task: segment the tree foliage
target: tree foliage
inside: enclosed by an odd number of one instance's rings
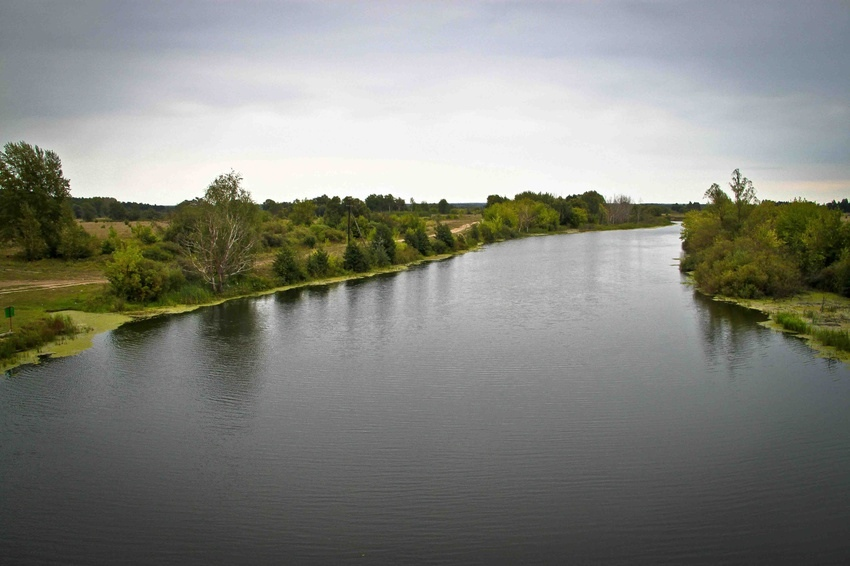
[[[131,243],[114,252],[111,261],[105,266],[105,274],[110,283],[113,290],[119,297],[135,302],[149,302],[158,298],[165,288],[167,277],[166,268],[160,263],[144,258],[140,248],[136,243]]]
[[[0,155],[0,240],[14,243],[22,247],[24,256],[28,259],[36,259],[47,256],[54,257],[58,255],[63,229],[74,221],[68,201],[70,192],[68,179],[64,178],[60,158],[52,151],[42,149],[24,142],[6,144]]]
[[[351,242],[346,247],[343,257],[343,265],[345,269],[356,272],[364,272],[369,270],[370,266],[368,257],[360,245],[355,242]]]
[[[449,226],[445,224],[437,223],[435,231],[435,236],[436,240],[443,242],[448,250],[453,250],[455,247],[455,239]]]
[[[735,198],[731,198],[715,183],[704,194],[710,203],[701,210],[692,210],[685,215],[682,234],[684,256],[680,269],[693,272],[696,283],[706,292],[740,297],[785,296],[795,293],[806,284],[847,294],[850,286],[850,228],[840,220],[840,212],[818,204],[799,200],[789,203],[759,202],[751,182],[736,169],[729,186]]]
[[[395,263],[396,259],[396,251],[397,247],[392,228],[383,222],[379,222],[375,224],[375,228],[371,238],[372,242],[372,246],[374,250],[381,250],[380,257],[386,259],[387,264]]]
[[[305,268],[293,249],[287,245],[283,245],[275,258],[273,265],[273,271],[279,277],[283,284],[291,284],[306,280]]]
[[[234,171],[216,178],[206,191],[204,197],[197,199],[192,204],[191,224],[181,242],[193,267],[206,283],[220,293],[229,279],[252,268],[254,253],[258,244],[258,209],[245,189],[241,187],[242,177]]]

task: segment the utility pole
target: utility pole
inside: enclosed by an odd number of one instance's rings
[[[351,229],[351,197],[346,197],[346,200],[348,204],[348,219],[347,240],[347,245],[350,245]]]

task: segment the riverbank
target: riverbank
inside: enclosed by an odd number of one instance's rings
[[[267,295],[296,288],[328,285],[402,271],[424,263],[443,260],[472,251],[480,250],[486,243],[479,243],[469,248],[437,255],[423,257],[407,264],[393,265],[383,269],[313,280],[224,297],[213,300],[190,305],[184,304],[162,307],[148,307],[120,312],[97,313],[80,311],[75,308],[49,308],[46,312],[68,315],[81,330],[76,336],[43,345],[37,349],[20,352],[14,358],[0,361],[0,371],[7,371],[26,364],[36,364],[45,359],[75,355],[91,347],[95,336],[113,330],[128,322],[156,317],[193,311],[205,307],[214,306],[235,299]],[[527,237],[581,233],[579,229],[563,229],[556,232],[545,232],[521,234],[517,237]],[[644,225],[628,224],[619,225],[620,229],[660,228],[664,225]],[[44,305],[48,304],[43,297],[47,293],[56,292],[57,286],[40,289],[39,301]],[[468,224],[452,230],[456,233],[473,225]],[[90,288],[89,294],[95,286],[93,281],[84,281]],[[55,303],[51,301],[50,304],[59,305],[63,302]]]
[[[795,335],[806,342],[819,355],[826,358],[840,360],[850,365],[850,352],[823,344],[815,335],[820,331],[837,331],[850,332],[850,298],[827,292],[809,290],[795,296],[781,299],[741,299],[717,296],[714,300],[732,303],[761,312],[770,318],[761,325],[778,331]],[[804,322],[808,331],[803,333],[790,330],[775,320],[782,313],[790,314]]]
[[[67,338],[45,344],[38,348],[21,352],[11,359],[0,361],[0,371],[7,372],[23,365],[37,364],[45,359],[65,357],[75,355],[92,347],[94,338],[98,335],[116,329],[125,323],[157,317],[194,311],[198,309],[217,305],[236,299],[268,295],[297,288],[326,286],[359,279],[400,272],[421,264],[449,259],[455,256],[481,249],[481,244],[471,248],[450,253],[425,257],[403,265],[395,265],[382,269],[359,273],[355,273],[270,288],[254,292],[219,298],[215,300],[191,305],[176,305],[164,307],[150,307],[118,313],[96,313],[73,310],[60,310],[53,313],[67,315],[81,330],[72,338]]]

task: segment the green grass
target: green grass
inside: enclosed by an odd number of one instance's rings
[[[794,332],[802,334],[808,334],[810,330],[810,325],[796,315],[785,312],[780,312],[775,315],[774,320],[785,329]]]
[[[844,351],[850,351],[850,334],[846,330],[822,328],[813,328],[812,333],[813,337],[824,345]]]
[[[825,346],[834,348],[843,351],[850,351],[850,332],[843,329],[824,328],[815,326],[808,323],[798,316],[787,312],[779,312],[774,316],[774,320],[785,329],[794,332],[801,334],[808,334],[816,341]]]

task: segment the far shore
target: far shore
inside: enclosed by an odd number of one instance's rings
[[[46,344],[36,350],[29,350],[18,354],[14,359],[0,362],[0,371],[8,371],[20,366],[39,363],[45,359],[66,357],[78,354],[92,347],[95,336],[116,329],[125,323],[157,317],[188,312],[242,298],[263,296],[298,288],[331,285],[351,280],[355,280],[404,271],[411,267],[425,263],[444,260],[469,252],[481,250],[485,244],[481,243],[470,248],[449,253],[424,257],[408,264],[394,265],[384,269],[313,280],[295,284],[275,287],[255,292],[224,297],[208,302],[190,305],[176,305],[165,307],[147,307],[142,309],[115,313],[94,313],[75,310],[64,310],[55,312],[67,315],[83,330],[73,338],[69,338]],[[522,234],[521,237],[560,235],[582,233],[577,229],[566,229],[556,232]],[[665,227],[661,226],[629,226],[621,229],[645,229]]]

